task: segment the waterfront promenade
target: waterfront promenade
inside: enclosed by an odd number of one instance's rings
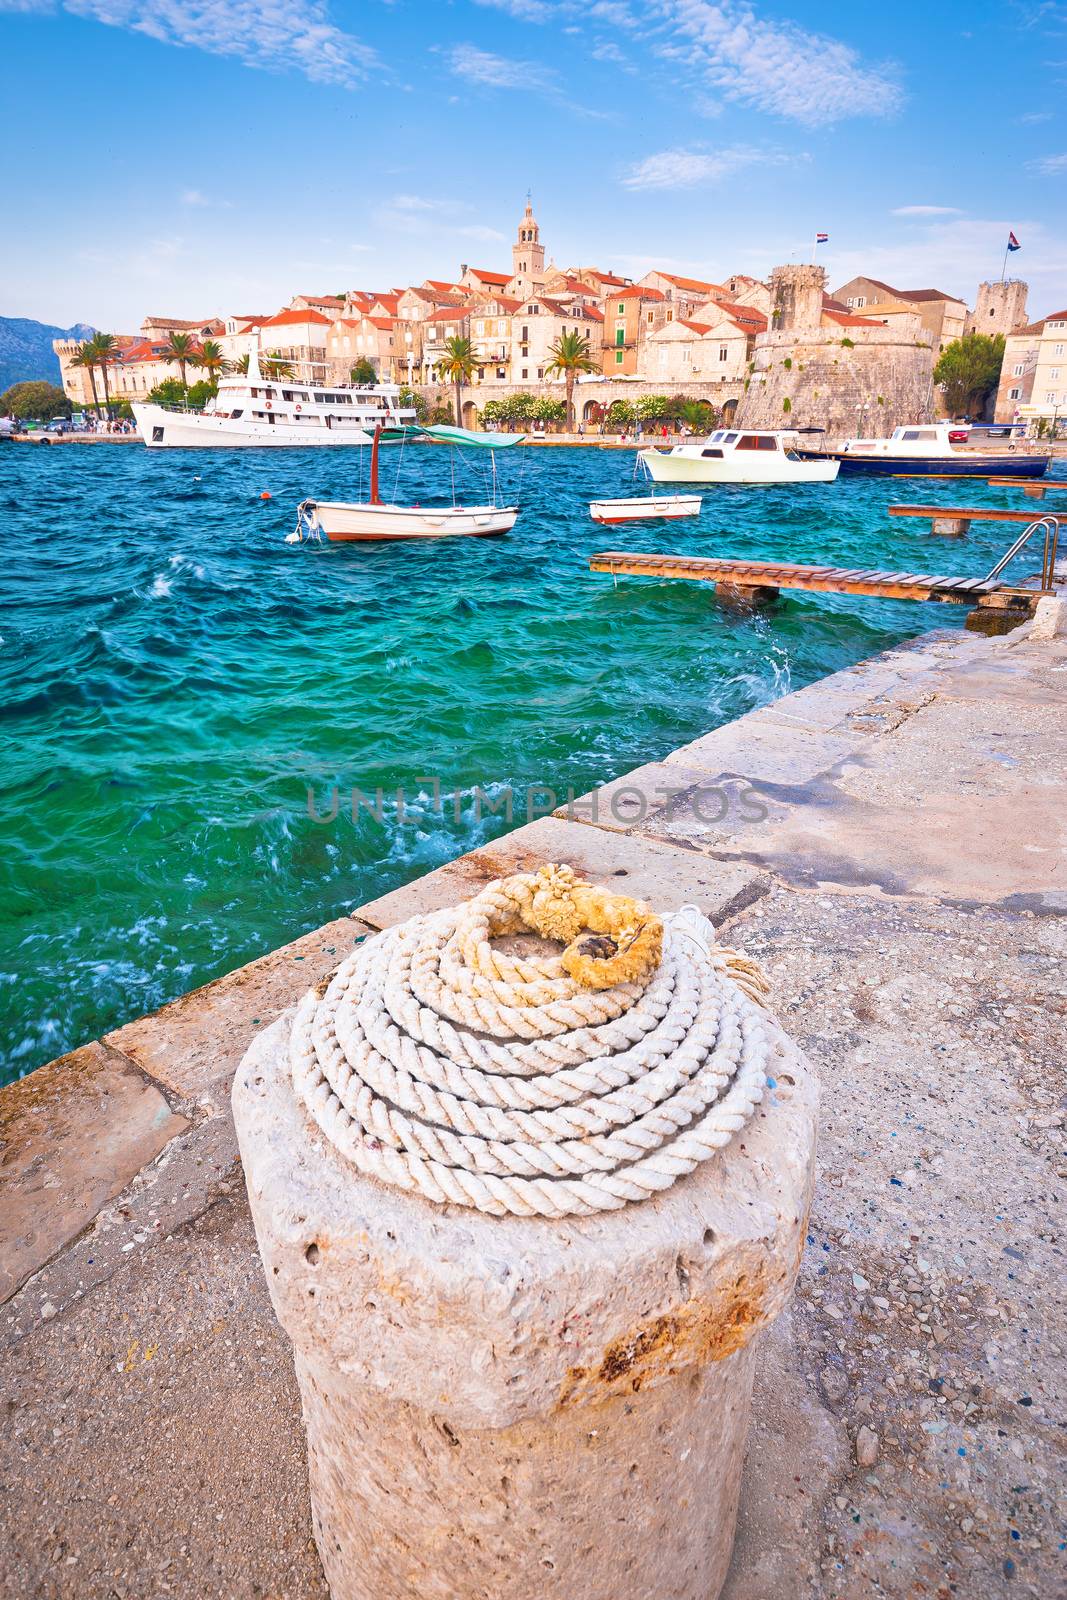
[[[0,1093],[5,1194],[2,1243],[5,1432],[0,1557],[10,1595],[27,1597],[284,1596],[289,1600],[325,1595],[309,1524],[299,1405],[288,1348],[273,1319],[254,1243],[229,1111],[229,1080],[251,1038],[371,933],[419,911],[456,902],[495,876],[557,859],[667,910],[693,900],[768,969],[776,1013],[821,1072],[823,1095],[819,1178],[796,1302],[764,1339],[737,1546],[725,1599],[1053,1595],[1063,1536],[1054,1521],[1064,1364],[1054,1187],[1062,1173],[1063,967],[1067,894],[1062,865],[1067,638],[1035,639],[1030,624],[999,640],[934,632],[768,705],[622,778],[562,815],[541,819],[46,1067]]]

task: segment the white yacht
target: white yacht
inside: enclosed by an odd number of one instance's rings
[[[295,447],[361,445],[370,443],[376,427],[415,423],[415,410],[399,406],[399,386],[388,384],[360,387],[263,376],[256,353],[250,355],[248,373],[221,377],[217,393],[200,413],[145,401],[133,401],[132,410],[145,445],[151,448],[224,447]]]
[[[680,483],[773,484],[829,482],[837,478],[840,463],[835,460],[805,460],[797,454],[793,445],[793,435],[779,432],[720,428],[703,441],[675,446],[667,451],[652,449],[640,451],[639,459],[655,482]]]

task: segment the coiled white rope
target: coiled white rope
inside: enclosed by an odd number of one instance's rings
[[[342,965],[323,993],[309,992],[294,1019],[290,1048],[295,1093],[328,1140],[363,1173],[436,1202],[454,1202],[496,1215],[556,1217],[615,1209],[665,1189],[721,1149],[748,1120],[764,1091],[769,1051],[760,971],[746,957],[716,945],[713,927],[694,906],[661,919],[641,903],[592,888],[564,866],[498,881],[460,908],[417,918],[368,940]],[[530,929],[569,943],[561,955],[524,958],[503,954],[492,939]]]

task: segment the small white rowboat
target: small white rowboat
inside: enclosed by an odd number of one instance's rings
[[[305,501],[299,510],[308,532],[334,542],[372,542],[438,538],[500,535],[509,532],[517,519],[519,508],[494,506],[420,507],[378,503],[355,504]]]
[[[604,524],[615,524],[623,522],[681,518],[698,515],[701,508],[701,497],[697,495],[652,496],[646,496],[594,501],[590,503],[590,515],[594,521]]]

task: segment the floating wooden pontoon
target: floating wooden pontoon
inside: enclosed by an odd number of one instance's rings
[[[1033,512],[1019,509],[981,508],[961,508],[932,505],[890,505],[888,511],[890,516],[912,516],[930,519],[932,533],[955,537],[967,534],[972,520],[978,520],[1032,523],[1036,520]],[[1046,514],[1055,520],[1067,522],[1067,512]]]
[[[1011,478],[992,477],[986,480],[990,486],[1018,488],[1022,488],[1025,495],[1029,497],[1044,498],[1047,492],[1058,493],[1067,492],[1067,479],[1034,481]]]

